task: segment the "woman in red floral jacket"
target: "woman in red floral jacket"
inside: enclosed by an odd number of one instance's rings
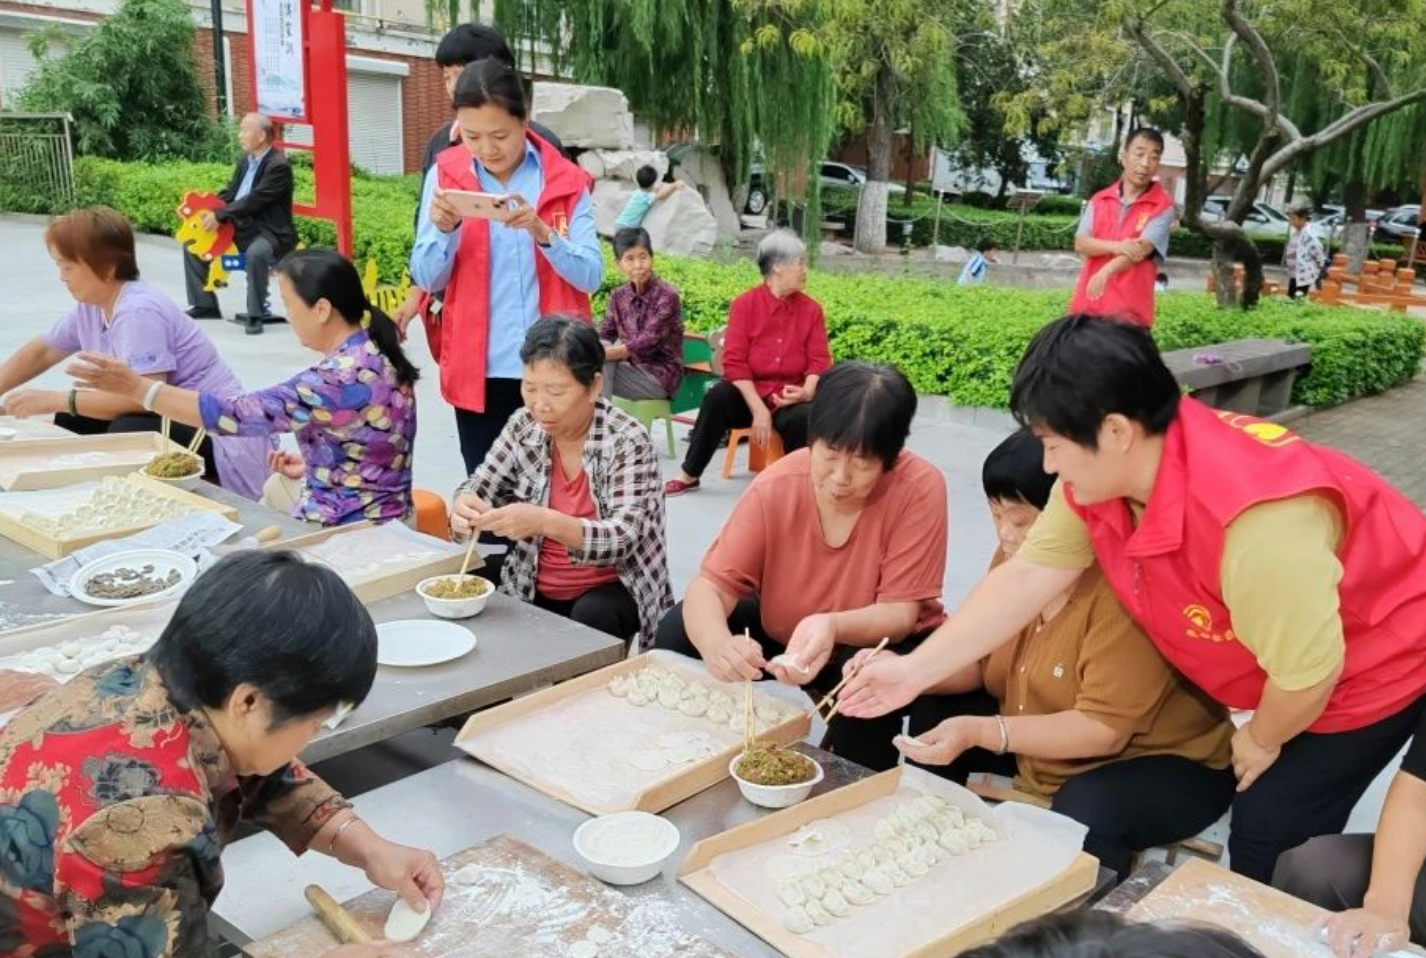
[[[336,573],[289,553],[249,551],[225,559],[196,581],[148,655],[108,663],[82,674],[21,712],[0,733],[0,957],[34,958],[204,958],[212,952],[207,912],[224,884],[219,852],[243,817],[266,827],[298,854],[312,847],[364,871],[373,884],[396,891],[421,910],[438,906],[444,886],[434,855],[379,838],[338,794],[295,760],[335,712],[363,701],[375,678],[376,636],[370,616]],[[395,950],[386,943],[340,947],[329,956],[379,958]]]

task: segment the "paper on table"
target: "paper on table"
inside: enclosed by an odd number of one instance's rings
[[[103,541],[79,550],[68,556],[31,570],[50,593],[60,596],[70,596],[69,584],[75,573],[85,565],[111,554],[136,549],[167,549],[197,558],[201,567],[205,565],[206,550],[242,530],[242,526],[215,512],[200,512],[169,521],[123,539]]]
[[[964,855],[947,857],[919,879],[870,905],[853,908],[850,916],[817,928],[805,937],[824,947],[830,955],[851,958],[893,958],[910,953],[1063,873],[1080,853],[1086,828],[1066,817],[1028,805],[1006,803],[992,809],[968,790],[917,768],[907,766],[897,792],[834,817],[841,828],[827,830],[842,837],[823,854],[809,858],[791,854],[786,836],[716,857],[709,866],[718,882],[780,923],[785,909],[777,894],[777,881],[799,871],[810,872],[841,861],[847,851],[873,843],[875,823],[907,800],[930,792],[991,825],[1000,837]]]

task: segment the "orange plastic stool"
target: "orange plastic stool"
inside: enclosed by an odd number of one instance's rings
[[[726,479],[732,476],[736,461],[736,455],[739,443],[746,439],[748,444],[748,468],[750,472],[757,473],[784,456],[783,442],[777,432],[773,431],[766,446],[761,446],[752,441],[752,429],[730,429],[727,448],[724,460],[721,476]]]
[[[432,491],[422,489],[412,489],[413,504],[416,516],[416,530],[424,534],[448,541],[450,537],[449,519],[445,499]]]

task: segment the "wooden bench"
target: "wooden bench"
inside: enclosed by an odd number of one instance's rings
[[[1293,385],[1298,372],[1310,364],[1311,346],[1268,339],[1245,339],[1163,353],[1165,362],[1180,384],[1196,398],[1215,408],[1267,418],[1284,411],[1290,406]]]

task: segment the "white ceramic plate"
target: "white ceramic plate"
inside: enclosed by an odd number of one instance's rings
[[[81,567],[69,581],[70,596],[81,602],[102,607],[115,607],[142,604],[173,595],[187,588],[197,575],[196,563],[188,556],[174,551],[154,549],[141,549],[112,554]],[[127,599],[93,597],[85,591],[85,585],[96,576],[123,568],[139,570],[146,566],[153,566],[153,577],[167,577],[171,571],[179,571],[180,579],[176,584],[162,591]]]
[[[377,625],[378,643],[378,665],[408,667],[419,667],[435,665],[455,660],[467,654],[476,647],[476,635],[468,629],[453,623],[423,619],[393,621]]]

